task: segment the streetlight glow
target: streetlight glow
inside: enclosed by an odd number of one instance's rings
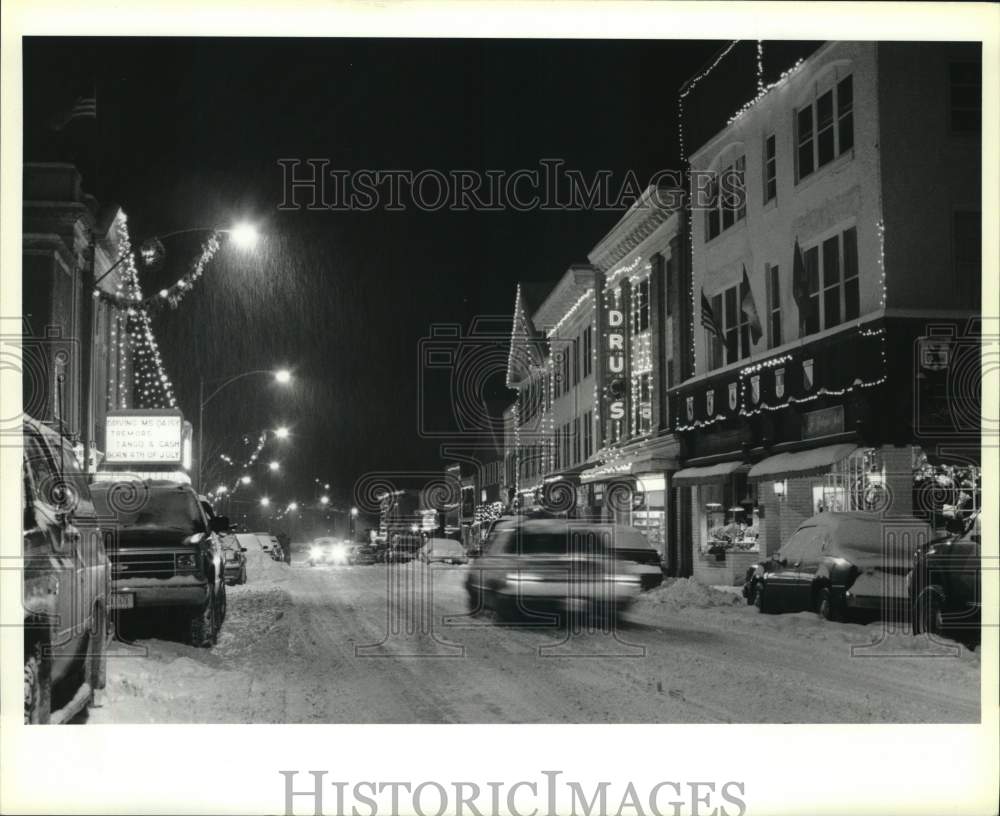
[[[225,494],[227,491],[227,487],[224,485],[219,485],[216,490],[216,494],[219,495]]]
[[[359,511],[357,507],[352,507],[350,511],[351,515],[351,516],[355,517],[357,516]]]
[[[241,249],[252,249],[256,244],[258,237],[257,229],[251,224],[243,222],[236,225],[229,231],[232,239]]]
[[[285,439],[289,436],[290,430],[285,426],[281,426],[276,429],[275,432],[276,437],[280,439]]]
[[[296,511],[298,509],[298,505],[297,503],[293,501],[288,506],[288,510],[292,512]]]
[[[261,497],[260,501],[260,505],[264,507],[268,507],[270,505],[270,501],[268,497],[264,496],[266,497]]]
[[[325,505],[329,503],[329,497],[325,495],[322,495],[320,499],[321,504]]]
[[[291,372],[287,369],[281,369],[276,371],[274,375],[275,379],[278,383],[285,384],[289,383],[291,379]]]
[[[280,468],[280,462],[276,461],[271,461],[269,464],[269,469],[272,471],[278,471]]]
[[[251,483],[252,479],[249,475],[243,475],[240,480],[242,484],[247,485]]]

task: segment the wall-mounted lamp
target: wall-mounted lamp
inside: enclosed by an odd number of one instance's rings
[[[778,499],[782,499],[786,496],[787,486],[787,479],[773,482],[773,488],[774,494]]]

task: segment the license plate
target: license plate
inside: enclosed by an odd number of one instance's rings
[[[135,605],[135,593],[112,593],[110,600],[110,609],[132,609]]]

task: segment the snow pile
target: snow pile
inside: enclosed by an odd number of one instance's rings
[[[735,593],[717,589],[703,584],[691,578],[679,578],[639,596],[639,601],[654,604],[666,604],[678,607],[686,607],[702,609],[745,605],[744,599]]]

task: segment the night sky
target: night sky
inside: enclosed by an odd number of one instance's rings
[[[286,392],[261,377],[228,388],[205,411],[211,446],[240,459],[243,436],[285,422],[295,433],[286,450],[270,444],[262,459],[281,458],[285,475],[269,490],[274,496],[308,498],[315,476],[333,484],[335,495],[348,502],[355,481],[363,472],[443,469],[437,441],[418,437],[417,399],[442,413],[450,409],[446,392],[418,395],[418,344],[434,323],[468,323],[476,315],[510,317],[517,280],[554,283],[571,263],[582,261],[622,212],[468,213],[277,211],[283,193],[279,158],[322,158],[341,169],[536,170],[541,158],[558,158],[586,175],[605,168],[619,184],[630,169],[644,184],[656,170],[680,167],[677,133],[677,90],[726,44],[706,41],[618,41],[151,39],[45,39],[25,39],[25,160],[60,159],[59,148],[44,126],[54,111],[97,83],[99,145],[85,185],[105,205],[117,203],[127,211],[133,240],[195,226],[226,226],[244,217],[258,224],[263,238],[251,255],[224,246],[180,308],[156,313],[153,324],[183,412],[196,421],[199,373],[212,380],[250,369],[289,366],[295,373],[295,386]],[[690,102],[706,138],[753,92],[753,43],[746,43]],[[176,280],[198,254],[200,235],[165,240],[169,263],[141,280],[147,295]],[[764,74],[771,80],[811,44],[767,45]],[[510,399],[499,368],[488,387],[492,411]]]

